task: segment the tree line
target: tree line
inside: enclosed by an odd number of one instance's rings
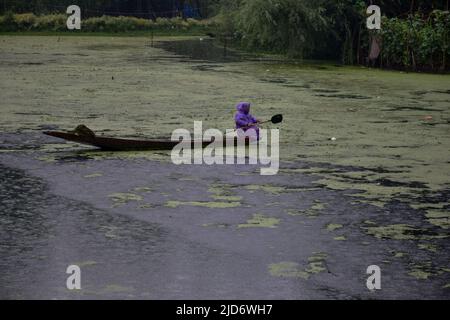
[[[9,11],[16,13],[33,13],[37,15],[59,13],[70,5],[75,4],[82,8],[84,16],[88,17],[105,15],[114,16],[132,16],[142,18],[150,18],[155,19],[158,17],[165,17],[170,18],[180,16],[204,18],[208,15],[208,1],[202,0],[60,0],[56,1],[52,0],[0,0],[0,14],[4,14]]]
[[[449,0],[258,0],[76,0],[76,4],[83,9],[83,18],[107,16],[128,16],[147,19],[170,18],[209,20],[216,27],[215,34],[247,50],[276,52],[296,58],[328,59],[339,60],[346,64],[364,64],[371,63],[383,67],[413,70],[440,71],[450,70],[450,27]],[[56,13],[62,14],[68,5],[74,4],[74,0],[26,0],[0,0],[0,13],[32,13],[36,15]],[[377,5],[382,9],[382,30],[376,31],[366,29],[367,7],[373,4]],[[97,24],[114,27],[117,22],[137,28],[146,24],[141,21],[105,18],[92,24],[94,30]],[[369,52],[374,41],[379,45],[381,54],[375,61],[368,61]],[[4,25],[14,19],[10,16],[2,21]],[[117,31],[128,31],[121,27]]]
[[[242,46],[250,50],[272,51],[299,58],[330,59],[339,59],[345,64],[367,64],[370,49],[374,39],[381,49],[381,54],[377,60],[371,62],[383,67],[415,70],[442,71],[449,69],[450,51],[450,25],[449,0],[313,0],[218,0],[217,15],[223,33],[228,35]],[[367,30],[366,23],[368,5],[377,4],[382,10],[382,27],[380,31]]]

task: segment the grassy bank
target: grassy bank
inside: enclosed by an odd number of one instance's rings
[[[40,34],[44,35],[67,34],[85,34],[94,33],[98,35],[123,34],[128,36],[133,35],[144,35],[152,32],[159,35],[177,35],[184,34],[191,35],[204,34],[210,31],[213,26],[213,22],[209,20],[183,19],[178,17],[176,18],[159,18],[152,20],[133,17],[128,17],[120,16],[116,17],[110,16],[94,17],[82,19],[81,30],[68,30],[66,25],[67,15],[62,14],[40,15],[35,15],[31,13],[19,14],[9,13],[0,17],[0,33],[22,33],[30,35]]]

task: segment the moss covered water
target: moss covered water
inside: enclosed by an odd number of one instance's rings
[[[214,44],[203,38],[157,38],[153,48],[148,38],[104,37],[20,37],[0,36],[0,81],[2,88],[0,128],[2,140],[0,160],[25,167],[58,184],[58,176],[69,185],[61,189],[81,201],[92,202],[103,209],[161,222],[167,226],[173,225],[201,243],[203,234],[213,234],[220,247],[229,244],[235,254],[246,243],[256,252],[261,252],[261,260],[249,267],[249,275],[264,274],[282,282],[284,277],[304,280],[331,277],[336,268],[345,273],[361,269],[373,254],[389,268],[401,271],[402,276],[421,281],[435,281],[443,288],[449,283],[445,253],[448,245],[450,178],[448,171],[450,163],[450,77],[445,75],[411,74],[339,66],[332,63],[298,63],[271,56],[255,57],[234,53],[215,59],[214,54],[223,54],[223,49],[217,46],[213,54],[199,54]],[[43,136],[40,132],[47,129],[70,130],[82,122],[101,135],[144,138],[169,137],[174,129],[185,128],[192,131],[194,120],[202,120],[204,128],[228,129],[233,127],[234,104],[242,100],[252,102],[254,114],[263,119],[278,113],[284,113],[285,121],[280,126],[280,174],[271,178],[260,177],[257,168],[248,169],[191,167],[173,168],[169,152],[105,152]],[[348,268],[340,259],[351,259],[359,269]],[[115,239],[115,229],[104,229],[107,239]],[[355,274],[346,274],[347,279],[353,279]],[[218,259],[231,270],[236,269]],[[131,282],[124,287],[135,287]]]

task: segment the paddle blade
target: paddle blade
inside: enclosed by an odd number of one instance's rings
[[[283,120],[283,116],[282,114],[278,114],[278,115],[273,116],[271,120],[272,123],[275,124],[281,123]]]

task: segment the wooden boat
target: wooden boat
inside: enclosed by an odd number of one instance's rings
[[[167,139],[140,140],[116,138],[91,135],[82,135],[74,133],[53,131],[45,131],[44,134],[54,137],[60,138],[69,141],[94,146],[103,150],[116,151],[145,150],[171,150],[180,142]],[[223,140],[223,146],[237,145],[237,137],[232,137]],[[204,148],[213,142],[213,140],[208,141],[201,141],[202,148]],[[246,140],[246,145],[250,144],[248,137]],[[192,146],[194,149],[194,141],[192,141]]]

